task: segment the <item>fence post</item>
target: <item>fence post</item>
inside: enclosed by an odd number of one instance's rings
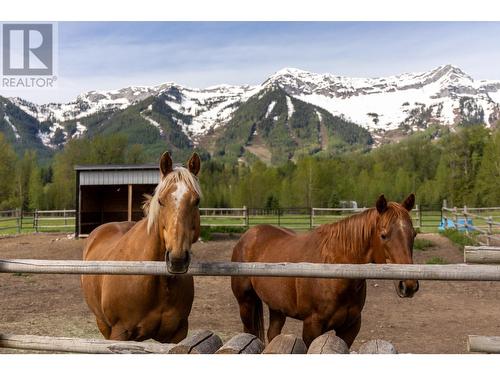
[[[19,222],[20,214],[20,209],[16,209],[15,211],[16,219],[16,226],[17,232],[19,235],[20,231],[20,220]]]
[[[310,218],[309,222],[310,226],[310,229],[312,229],[313,221],[312,214],[313,216],[313,209],[314,208],[310,207],[310,213],[309,211],[310,216],[309,214]]]
[[[19,232],[20,234],[22,232],[23,218],[24,213],[22,208],[20,211],[19,227]]]
[[[65,226],[67,226],[67,222],[66,209],[63,209],[64,225]]]
[[[249,219],[248,210],[247,206],[243,206],[244,213],[245,219],[244,217],[245,225],[248,229],[249,225]]]
[[[281,226],[281,210],[279,206],[277,210],[278,212],[278,226]]]
[[[34,214],[34,220],[35,232],[38,233],[38,211],[39,210],[35,209]]]
[[[487,237],[487,244],[489,247],[490,243],[490,237],[493,233],[492,228],[493,223],[493,219],[492,216],[489,216],[486,221],[488,226],[487,234],[486,239]]]
[[[467,234],[469,233],[469,229],[467,220],[468,212],[467,214],[467,209],[466,205],[464,205],[463,212],[464,220],[464,224],[465,230],[467,233]]]
[[[455,225],[455,229],[458,230],[458,222],[457,207],[455,206],[453,210],[454,214],[453,216],[454,218]]]

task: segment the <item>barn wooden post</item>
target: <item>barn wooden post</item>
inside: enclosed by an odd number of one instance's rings
[[[128,221],[132,221],[132,186],[130,183],[128,186],[128,206],[127,213],[128,211],[127,219]]]

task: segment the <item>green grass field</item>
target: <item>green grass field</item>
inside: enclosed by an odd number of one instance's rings
[[[328,213],[315,214],[311,222],[311,215],[301,214],[289,214],[281,216],[275,215],[250,215],[248,219],[249,226],[253,226],[261,224],[267,224],[278,225],[289,228],[299,230],[307,230],[311,228],[311,224],[315,227],[323,224],[336,222],[349,215],[336,213],[334,214]],[[74,219],[52,218],[39,218],[39,232],[73,232],[74,224]],[[441,218],[441,211],[423,211],[421,214],[420,233],[438,233],[438,228]],[[201,223],[205,226],[234,227],[245,227],[245,219],[240,217],[231,218],[230,216],[212,217],[202,217]],[[17,220],[13,218],[0,218],[0,235],[9,235],[18,233],[17,224]],[[32,216],[25,216],[22,221],[22,226],[21,233],[35,233],[35,229]],[[500,211],[487,212],[488,216],[493,216],[493,220],[500,220]],[[484,226],[487,223],[483,220],[473,218],[473,225]],[[415,227],[418,223],[416,211],[412,216]],[[497,226],[496,233],[500,231]]]

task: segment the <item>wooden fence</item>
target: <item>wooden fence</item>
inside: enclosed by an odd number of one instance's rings
[[[356,279],[388,279],[451,280],[500,281],[500,265],[469,265],[465,264],[453,265],[389,264],[324,264],[302,263],[257,263],[213,262],[211,263],[191,263],[187,274],[195,276],[252,276],[285,277],[341,278]],[[216,353],[223,347],[221,339],[209,331],[202,331],[190,336],[177,345],[171,346],[153,343],[117,342],[110,341],[0,334],[0,347],[23,349],[100,353]],[[164,262],[146,261],[100,261],[5,259],[0,261],[0,273],[79,274],[163,275],[170,275]],[[273,341],[264,349],[263,353],[306,353],[306,349],[300,338],[290,335],[280,335],[280,341]],[[345,349],[335,337],[327,337],[323,335],[318,345],[311,344],[310,348],[320,349],[320,353],[338,353]],[[240,338],[226,342],[226,352],[239,352],[238,345],[240,349],[250,347],[260,350],[264,347],[248,337]],[[382,353],[397,353],[391,344],[380,340],[376,340],[360,352],[369,353],[375,350],[383,350]],[[474,344],[469,344],[470,350],[479,351],[488,349],[480,349]]]
[[[75,227],[76,210],[65,210],[35,210],[33,214],[33,226],[36,232],[47,230],[52,231],[56,229],[61,232],[73,232]]]
[[[360,279],[393,279],[397,280],[414,279],[425,280],[500,281],[500,266],[494,265],[467,265],[461,264],[439,265],[409,264],[332,264],[298,263],[206,262],[192,262],[186,274],[196,276],[257,276],[280,277],[335,278]],[[0,259],[0,273],[74,274],[110,274],[133,275],[171,275],[168,271],[164,262],[158,261],[98,261],[64,260],[4,259]]]
[[[153,342],[118,341],[110,340],[24,335],[0,334],[0,348],[78,353],[97,354],[245,354],[348,354],[357,352],[350,352],[346,343],[336,335],[334,331],[330,331],[316,338],[307,349],[303,339],[292,334],[281,334],[275,337],[266,347],[260,339],[253,335],[246,333],[241,333],[234,336],[225,343],[218,335],[208,330],[197,330],[192,332],[183,340],[177,344],[165,344]],[[376,339],[364,343],[359,349],[358,354],[398,354],[393,344],[387,341]]]
[[[478,232],[485,236],[484,245],[490,245],[491,239],[495,238],[495,235],[500,235],[500,207],[492,207],[470,208],[466,206],[462,208],[455,207],[451,208],[443,207],[442,212],[443,223],[445,228],[449,228],[466,231],[467,233],[472,232]]]
[[[14,230],[15,232],[20,233],[22,226],[22,215],[21,210],[15,209],[17,210],[0,211],[0,234],[4,231],[10,231]]]
[[[202,226],[217,227],[249,227],[249,219],[248,210],[246,206],[245,206],[241,208],[200,208],[200,220]]]
[[[6,234],[28,232],[42,232],[47,231],[68,232],[74,232],[76,210],[36,210],[32,212],[15,209],[17,210],[4,211],[0,211],[0,234]]]

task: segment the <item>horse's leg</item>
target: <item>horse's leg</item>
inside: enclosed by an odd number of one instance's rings
[[[323,323],[314,315],[309,315],[303,322],[303,334],[302,334],[304,342],[308,348],[314,339],[323,334]]]
[[[345,341],[349,348],[351,347],[351,346],[358,334],[361,326],[361,315],[359,315],[349,326],[336,331],[336,335],[340,338]]]
[[[178,343],[184,339],[187,335],[188,331],[188,319],[186,318],[180,320],[178,329],[177,330],[170,339],[169,342],[174,343]]]
[[[111,332],[109,338],[111,340],[127,341],[131,339],[131,332],[125,328],[122,324],[119,323],[111,327]]]
[[[263,341],[265,340],[264,336],[263,321],[263,313],[262,302],[253,288],[250,278],[246,277],[231,277],[231,283],[232,289],[239,305],[240,317],[243,324],[243,332],[252,334],[258,337]]]
[[[98,328],[103,336],[107,339],[109,339],[111,334],[111,327],[103,321],[96,317],[96,321]]]
[[[268,341],[271,342],[273,338],[280,334],[286,320],[286,315],[281,312],[277,310],[275,310],[269,309],[270,313],[270,321],[269,328],[267,333]]]

